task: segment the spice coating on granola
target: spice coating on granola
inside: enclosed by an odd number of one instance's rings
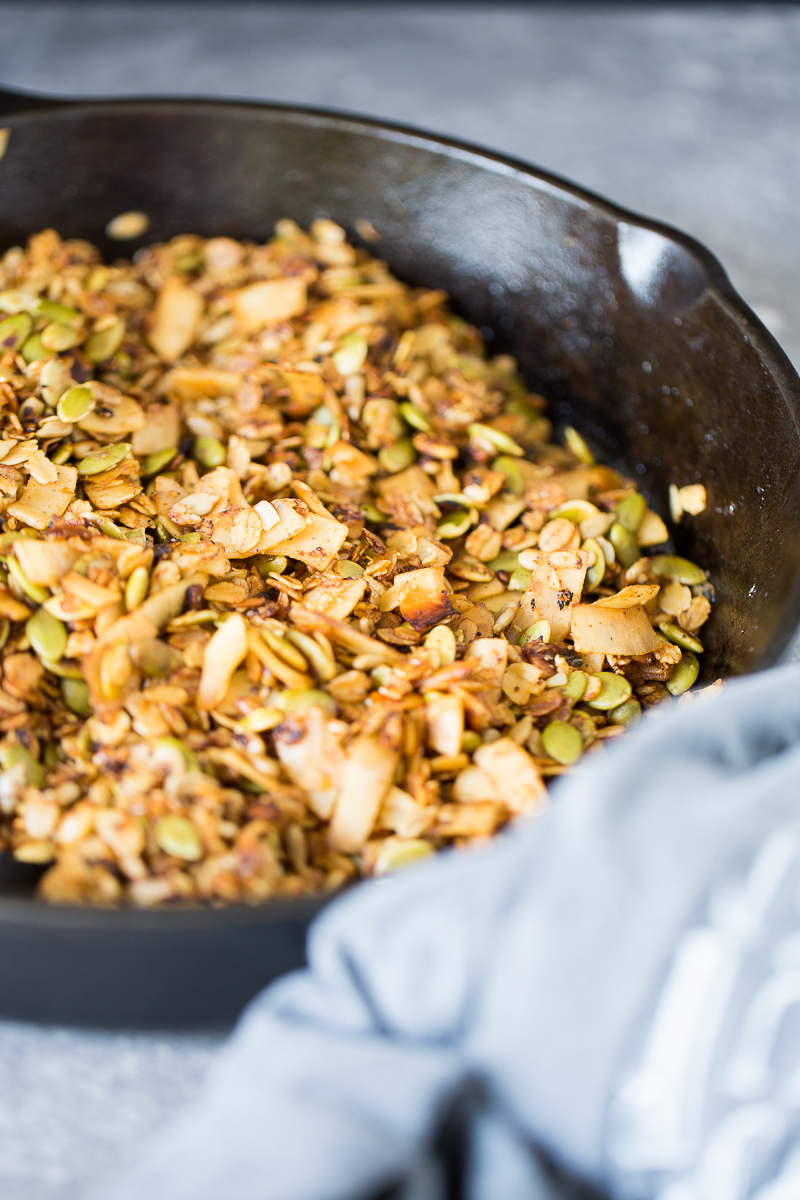
[[[267,245],[186,235],[108,267],[90,244],[43,230],[0,262],[0,807],[3,845],[20,861],[45,866],[38,893],[51,903],[138,904],[249,902],[336,888],[360,874],[382,873],[448,845],[476,843],[547,802],[545,782],[629,727],[644,709],[686,692],[698,676],[699,630],[710,614],[713,591],[701,567],[668,553],[668,528],[630,481],[595,459],[575,429],[555,445],[543,398],[528,391],[509,356],[489,357],[477,331],[449,312],[445,292],[407,287],[332,222],[321,218],[306,232],[284,219]],[[670,490],[672,519],[702,512],[706,491],[697,483]]]

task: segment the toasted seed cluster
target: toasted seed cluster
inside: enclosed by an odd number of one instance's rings
[[[528,392],[511,357],[488,357],[478,332],[449,311],[445,292],[407,287],[328,219],[306,231],[284,219],[267,245],[184,235],[110,266],[90,244],[45,230],[5,254],[0,265],[0,833],[5,851],[44,870],[38,890],[51,903],[138,904],[249,902],[336,888],[362,873],[382,873],[443,846],[482,841],[519,814],[537,812],[546,801],[545,781],[622,732],[646,709],[692,687],[713,592],[702,568],[669,553],[667,528],[629,479],[600,464],[573,428],[555,445],[542,396]],[[673,520],[703,511],[705,490],[693,483],[671,495]]]

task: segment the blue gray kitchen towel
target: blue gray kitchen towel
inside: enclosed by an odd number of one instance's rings
[[[549,811],[481,851],[457,852],[394,877],[361,886],[326,910],[310,932],[310,968],[272,985],[247,1011],[197,1100],[103,1196],[108,1200],[351,1200],[392,1193],[417,1200],[534,1200],[575,1194],[572,1178],[613,1196],[667,1200],[796,1200],[800,1197],[800,667],[759,674],[645,719],[636,734],[590,760],[555,789]]]

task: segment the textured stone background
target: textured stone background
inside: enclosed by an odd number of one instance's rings
[[[200,94],[331,105],[435,129],[525,158],[696,235],[718,254],[739,289],[800,366],[800,222],[800,9],[794,5],[669,6],[340,4],[195,3],[9,2],[0,1],[0,80],[9,85],[73,95]],[[195,1090],[213,1053],[214,1039],[86,1034],[0,1023],[0,1195],[5,1200],[77,1200],[91,1183],[139,1147],[148,1132]]]

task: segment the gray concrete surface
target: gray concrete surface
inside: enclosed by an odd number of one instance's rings
[[[720,257],[738,287],[800,366],[800,221],[800,8],[793,5],[678,6],[476,5],[186,3],[0,2],[0,82],[64,94],[204,94],[292,101],[350,109],[427,127],[498,148],[580,181],[625,205],[678,225],[707,243]],[[211,1039],[95,1035],[0,1024],[0,1196],[5,1200],[75,1200],[96,1179],[131,1153],[197,1087],[214,1048]]]

